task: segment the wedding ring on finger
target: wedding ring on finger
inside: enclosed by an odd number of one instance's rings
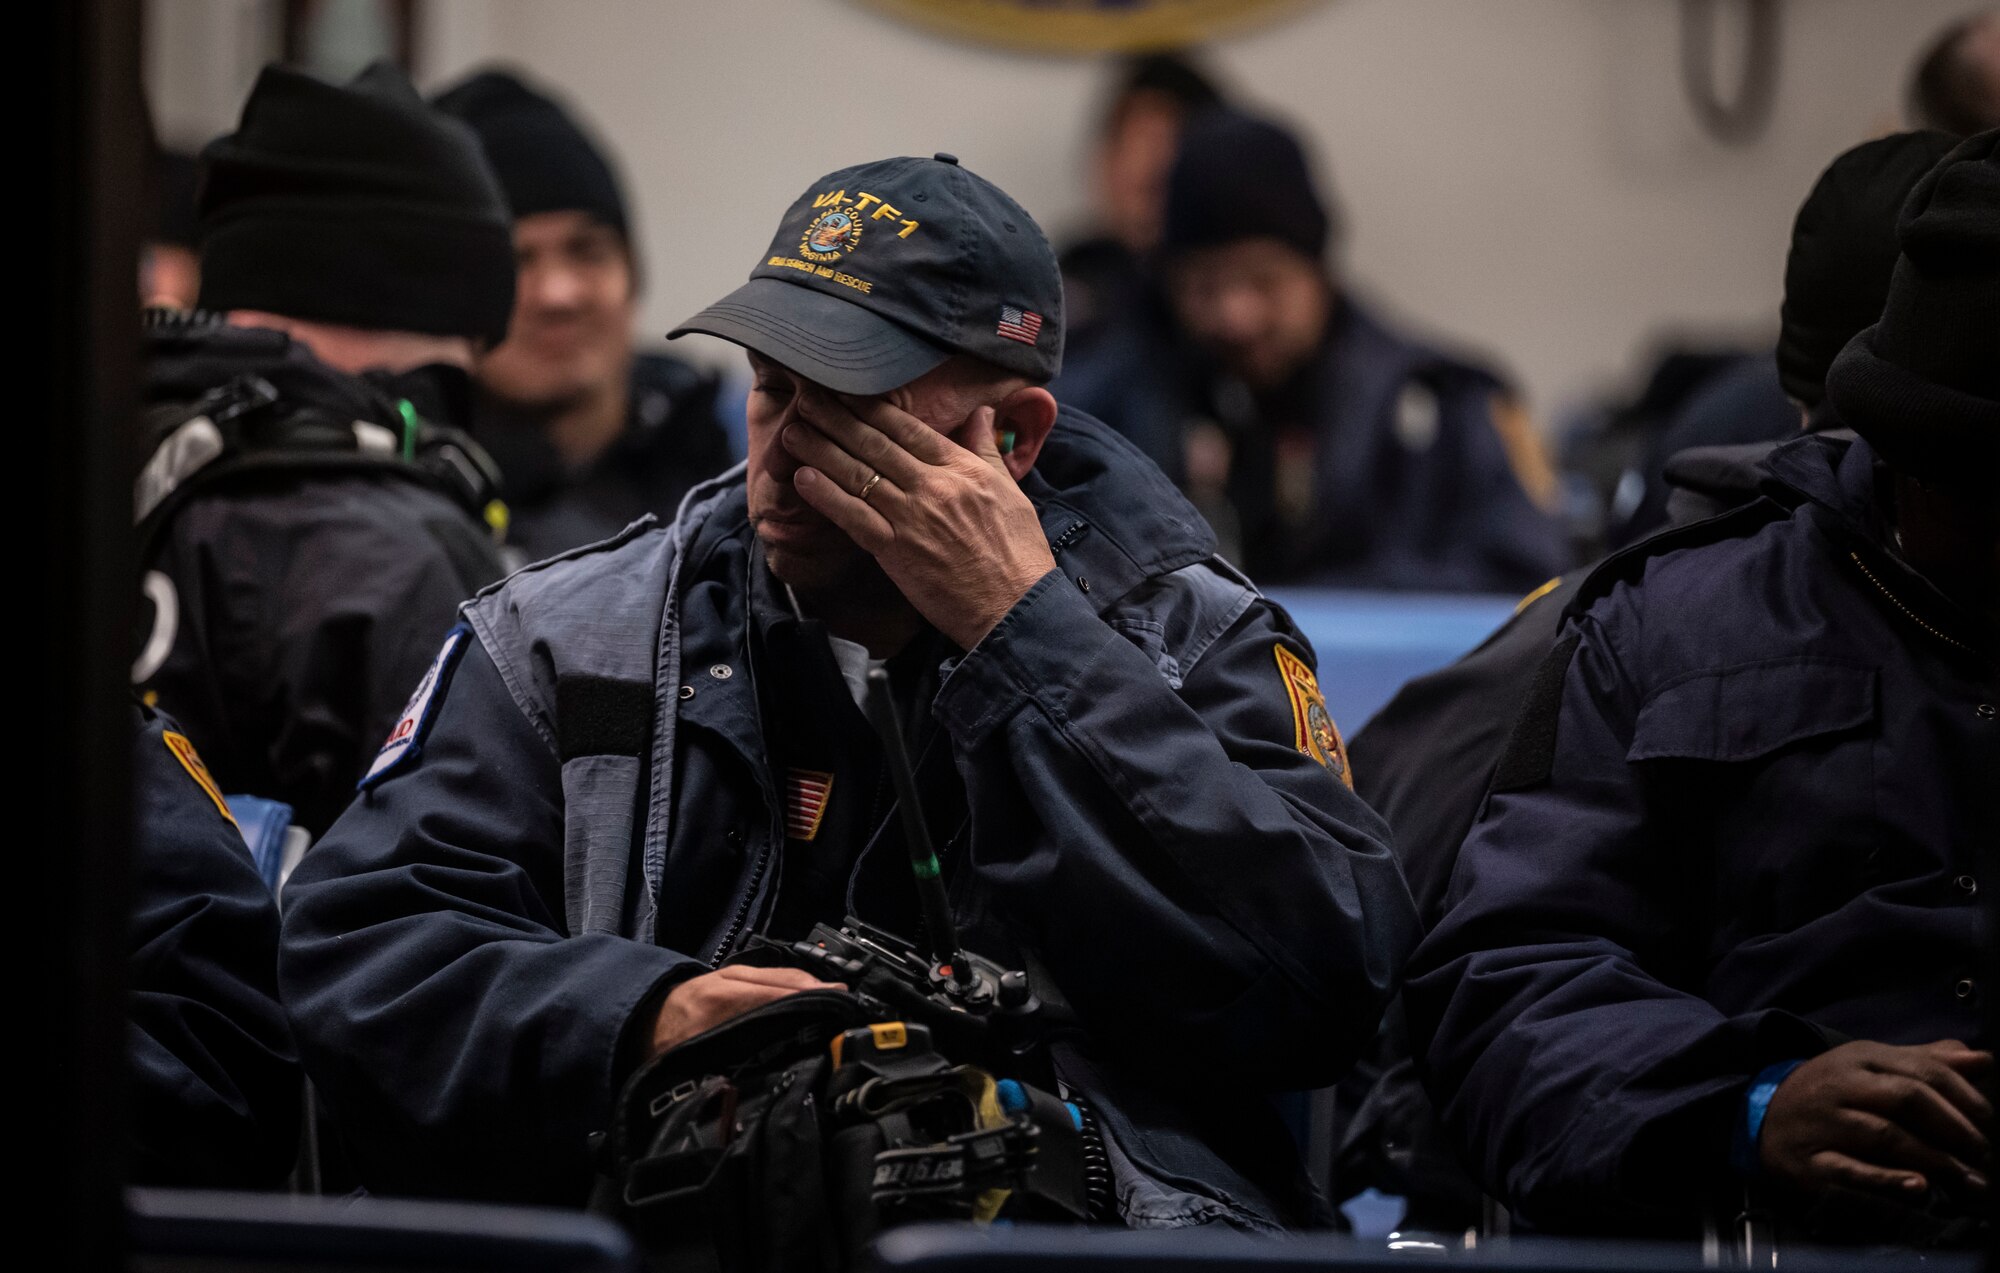
[[[876,486],[882,479],[880,471],[872,473],[859,489],[857,496],[861,501],[866,502]]]

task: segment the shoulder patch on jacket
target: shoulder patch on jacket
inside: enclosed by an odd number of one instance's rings
[[[222,817],[232,825],[240,828],[220,789],[198,754],[192,742],[183,734],[169,730],[162,733],[163,742],[190,777],[216,806]]]
[[[421,679],[397,722],[357,786],[357,790],[365,790],[420,755],[423,741],[434,719],[441,694],[459,657],[471,635],[469,628],[461,623],[449,632],[440,651]]]
[[[1315,760],[1352,790],[1353,780],[1344,743],[1331,717],[1313,671],[1303,660],[1280,643],[1274,645],[1274,653],[1289,699],[1295,730],[1295,745],[1299,751]]]
[[[1490,790],[1496,792],[1524,789],[1546,783],[1552,771],[1557,739],[1557,725],[1566,673],[1582,636],[1573,630],[1559,639],[1539,664],[1518,717],[1494,773]]]

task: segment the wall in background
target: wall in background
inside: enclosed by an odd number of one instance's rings
[[[1400,317],[1496,357],[1519,376],[1543,415],[1632,373],[1660,333],[1721,331],[1754,340],[1773,333],[1791,217],[1821,167],[1843,148],[1895,124],[1911,62],[1933,33],[1972,6],[1970,0],[1793,0],[1784,6],[1777,100],[1768,129],[1752,145],[1730,149],[1703,136],[1679,92],[1677,4],[1664,0],[1331,0],[1302,18],[1214,46],[1210,61],[1241,97],[1295,121],[1308,135],[1349,222],[1343,271]],[[841,0],[427,0],[421,13],[419,79],[431,89],[492,58],[513,62],[565,91],[621,157],[649,274],[642,329],[655,335],[740,282],[761,255],[783,207],[822,172],[886,154],[950,151],[1009,191],[1055,234],[1081,226],[1089,129],[1108,72],[1097,62],[1029,57],[940,41]],[[270,0],[148,0],[148,80],[163,133],[186,142],[228,127],[254,73]],[[709,342],[701,357],[730,357],[728,347]]]

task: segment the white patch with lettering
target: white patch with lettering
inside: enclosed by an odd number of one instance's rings
[[[403,763],[417,756],[435,714],[439,693],[457,657],[470,635],[469,629],[461,625],[449,632],[440,652],[421,679],[408,703],[373,762],[357,786],[366,789]]]

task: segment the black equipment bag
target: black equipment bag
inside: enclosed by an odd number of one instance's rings
[[[1088,1158],[1079,1111],[1045,1091],[940,1056],[925,1024],[893,1020],[879,999],[837,991],[807,991],[759,1007],[670,1050],[642,1067],[627,1083],[598,1151],[600,1175],[590,1209],[619,1219],[634,1233],[655,1273],[832,1273],[856,1267],[869,1241],[883,1228],[916,1220],[1020,1218],[1080,1222],[1088,1218]]]

